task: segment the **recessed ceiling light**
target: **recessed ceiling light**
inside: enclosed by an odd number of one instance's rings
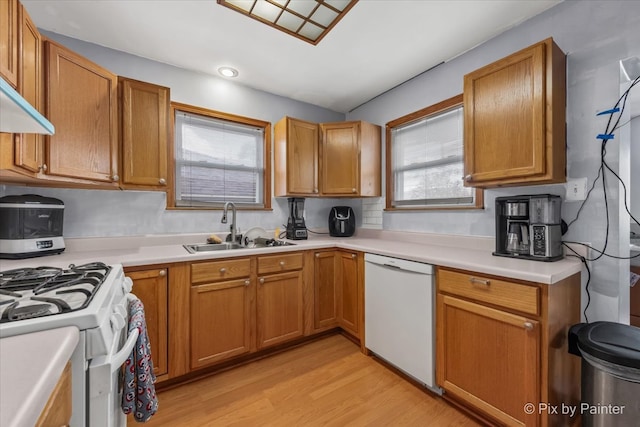
[[[219,4],[229,8],[312,44],[316,45],[359,0],[216,0]]]
[[[218,71],[222,76],[232,78],[237,77],[239,73],[236,69],[229,67],[221,67],[217,69],[219,70]]]

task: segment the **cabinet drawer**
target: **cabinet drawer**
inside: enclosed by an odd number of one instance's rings
[[[251,270],[251,264],[250,259],[233,259],[200,263],[195,263],[191,265],[191,280],[193,284],[215,281],[246,277],[250,276]]]
[[[438,286],[439,291],[448,293],[484,302],[530,314],[540,315],[539,287],[518,284],[494,278],[490,278],[479,275],[451,271],[444,269],[439,269],[437,274]]]
[[[296,253],[292,254],[286,254],[258,257],[258,274],[263,274],[288,271],[301,269],[303,265],[303,257],[302,253]]]

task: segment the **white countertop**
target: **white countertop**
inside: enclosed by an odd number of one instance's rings
[[[72,263],[77,265],[88,262],[100,261],[109,264],[121,263],[124,267],[195,261],[199,260],[234,257],[328,248],[340,248],[372,253],[482,273],[547,284],[552,284],[581,271],[582,265],[578,259],[570,257],[554,262],[545,262],[492,256],[494,242],[493,238],[369,230],[359,230],[356,236],[348,238],[336,238],[313,235],[307,240],[292,241],[296,246],[218,251],[189,254],[181,244],[204,243],[207,235],[195,234],[82,239],[66,239],[67,249],[63,254],[19,260],[0,260],[0,269],[9,269],[27,266],[49,266],[66,267]]]
[[[37,421],[57,383],[78,342],[78,330],[75,326],[56,329],[9,337],[0,340],[0,426],[5,427],[33,426]]]

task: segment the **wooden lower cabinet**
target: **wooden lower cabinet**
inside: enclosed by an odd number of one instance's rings
[[[37,427],[64,426],[68,426],[72,415],[72,380],[71,363],[68,362],[59,379],[55,387],[37,421],[35,425]]]
[[[258,278],[257,302],[257,328],[258,348],[264,348],[303,336],[304,332],[303,313],[304,302],[303,297],[303,275],[302,270],[263,276]]]
[[[512,281],[502,278],[443,268],[437,268],[436,342],[437,384],[445,390],[445,397],[461,403],[490,421],[509,426],[540,426],[573,425],[577,420],[562,415],[538,410],[540,403],[574,405],[579,404],[579,359],[567,352],[567,333],[570,326],[579,322],[580,294],[580,274],[575,275],[552,285]],[[535,411],[525,411],[528,403],[534,404]]]
[[[191,335],[191,368],[195,369],[250,352],[251,326],[251,280],[248,278],[200,285],[191,287],[191,311],[190,315]]]
[[[358,253],[341,251],[338,254],[339,271],[338,280],[338,299],[339,303],[338,322],[342,328],[356,337],[360,339],[360,322],[363,312],[363,288],[362,283],[363,279],[363,275],[359,270]]]
[[[143,303],[145,311],[145,317],[147,325],[147,331],[150,341],[152,358],[154,366],[154,373],[159,381],[163,380],[162,376],[168,374],[168,319],[167,315],[168,307],[168,269],[160,267],[151,269],[132,271],[126,271],[126,275],[132,279],[133,283],[132,293],[136,295]]]
[[[314,330],[318,331],[338,326],[337,260],[336,251],[320,251],[314,253]]]

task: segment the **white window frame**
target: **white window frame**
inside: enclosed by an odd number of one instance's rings
[[[178,103],[171,103],[171,110],[173,123],[172,170],[172,184],[167,199],[168,207],[182,209],[221,209],[226,201],[234,202],[239,209],[271,209],[271,169],[270,165],[271,151],[271,124],[268,122]],[[180,158],[181,144],[180,126],[177,119],[177,114],[184,114],[191,115],[200,120],[206,127],[206,123],[209,118],[213,127],[222,123],[229,125],[228,132],[241,132],[244,127],[249,131],[257,129],[262,131],[262,140],[261,153],[258,154],[257,167],[251,167],[214,162],[208,162],[194,161]],[[212,170],[254,172],[258,173],[258,181],[256,187],[256,203],[252,203],[225,196],[225,200],[218,202],[208,202],[189,199],[184,199],[180,193],[181,184],[180,167],[190,164],[204,168],[208,168]]]
[[[399,167],[394,163],[394,135],[396,130],[413,126],[427,126],[430,120],[463,108],[462,94],[394,120],[386,124],[386,210],[413,210],[458,209],[474,209],[483,208],[483,190],[475,189],[470,197],[448,198],[438,199],[434,198],[398,200],[395,193],[402,175],[408,171],[428,170],[431,168],[457,164],[464,166],[464,155],[453,155],[436,160],[413,163]],[[461,154],[464,146],[462,138],[463,125],[461,121],[459,132],[460,137]],[[464,177],[460,176],[461,184]]]

